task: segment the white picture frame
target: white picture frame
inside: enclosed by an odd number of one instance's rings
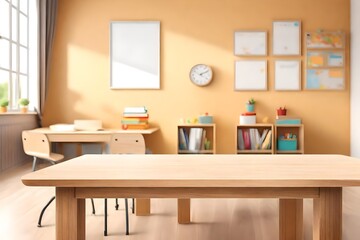
[[[297,20],[291,21],[273,21],[273,55],[284,56],[301,56],[301,22]]]
[[[275,75],[274,80],[275,78],[274,89],[277,91],[296,91],[301,90],[301,61],[299,60],[275,60],[274,64],[275,68]]]
[[[246,31],[240,30],[234,32],[234,55],[239,56],[267,56],[267,32],[265,31]]]
[[[112,21],[110,24],[110,89],[160,89],[160,21]]]
[[[267,60],[239,60],[235,62],[235,85],[234,87],[235,91],[240,91],[244,90],[249,91],[249,90],[258,91],[267,91]]]

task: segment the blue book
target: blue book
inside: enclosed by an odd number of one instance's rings
[[[276,124],[301,124],[301,119],[276,119]]]

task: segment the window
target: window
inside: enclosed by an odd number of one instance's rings
[[[9,109],[17,110],[18,106],[17,102],[19,98],[28,98],[32,102],[33,93],[30,94],[29,90],[31,85],[36,85],[37,73],[37,21],[36,0],[0,0],[0,86],[0,100],[5,99],[9,99]]]

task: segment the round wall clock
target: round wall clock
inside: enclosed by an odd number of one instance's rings
[[[213,76],[212,70],[210,66],[203,64],[197,64],[191,68],[189,76],[191,81],[196,85],[199,86],[205,86],[211,83]]]

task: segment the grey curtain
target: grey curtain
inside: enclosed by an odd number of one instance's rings
[[[39,19],[39,66],[40,88],[40,120],[43,113],[47,92],[49,81],[48,76],[49,78],[50,64],[53,43],[55,32],[56,19],[58,6],[58,0],[38,0],[39,2],[38,6],[39,14],[38,13]]]

